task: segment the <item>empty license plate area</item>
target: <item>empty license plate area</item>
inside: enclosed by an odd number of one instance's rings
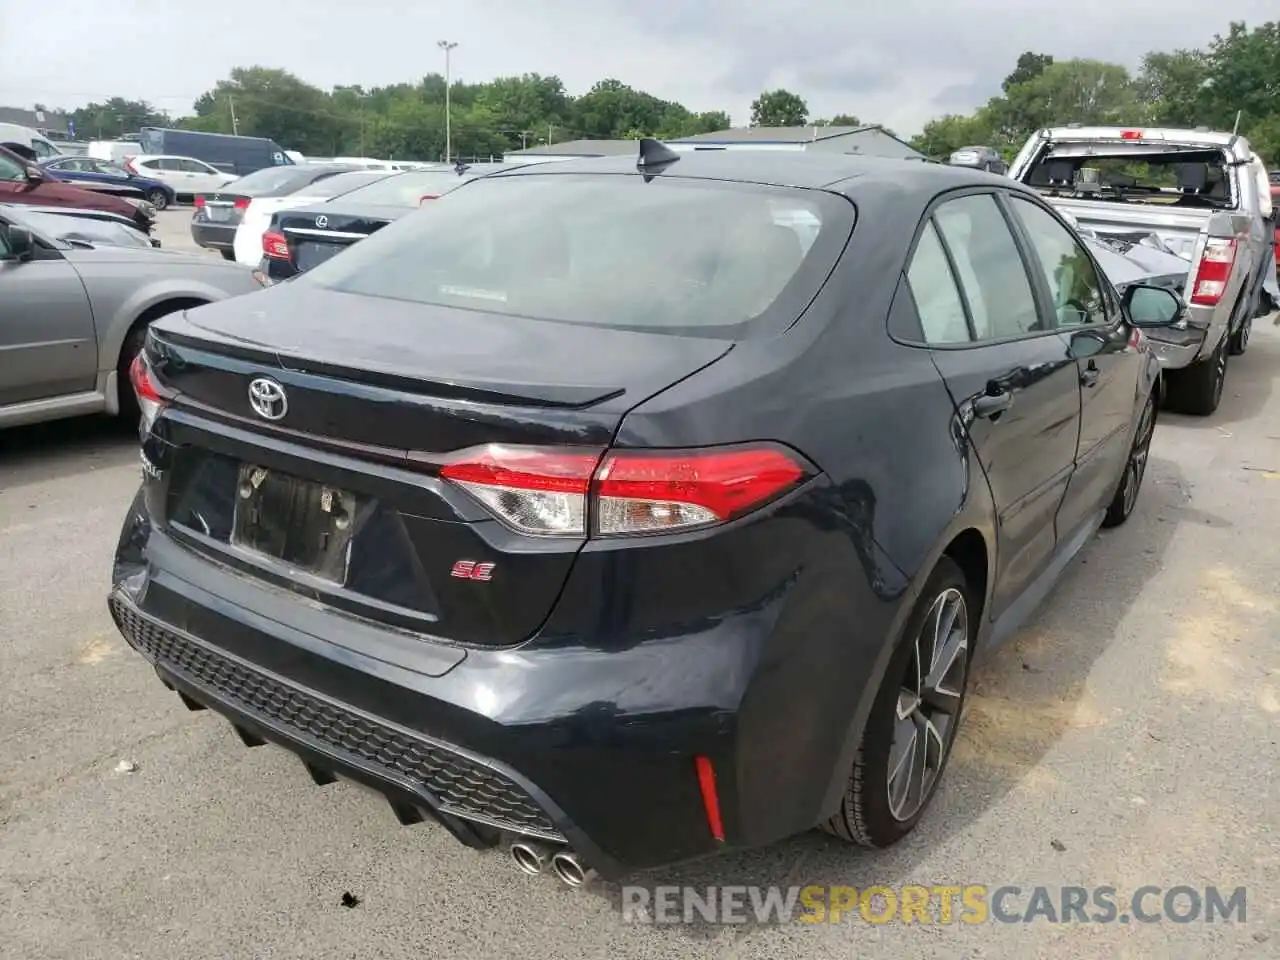
[[[346,584],[357,504],[355,494],[252,464],[243,464],[239,467],[231,539],[233,545],[274,559],[338,584]]]

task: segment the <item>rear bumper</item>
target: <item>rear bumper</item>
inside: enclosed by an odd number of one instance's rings
[[[236,230],[236,224],[216,224],[203,221],[193,220],[191,224],[191,234],[195,242],[202,247],[217,249],[233,249]]]
[[[833,590],[830,564],[809,583],[806,574],[760,607],[654,636],[651,631],[603,650],[562,644],[547,648],[465,649],[387,631],[374,650],[369,626],[215,564],[152,527],[140,493],[122,533],[108,606],[122,635],[188,703],[210,708],[229,719],[246,742],[271,741],[299,755],[320,783],[337,774],[372,787],[387,797],[402,823],[433,818],[470,847],[484,847],[516,834],[568,846],[607,879],[724,850],[770,843],[809,829],[832,813],[842,796],[858,735],[876,685],[872,665],[895,607],[858,588],[855,576],[842,597]],[[725,840],[713,837],[694,762],[701,755],[713,762]]]
[[[1145,331],[1152,343],[1162,368],[1166,370],[1174,370],[1187,367],[1199,357],[1205,345],[1208,331],[1194,326],[1183,330],[1168,328],[1152,329]]]

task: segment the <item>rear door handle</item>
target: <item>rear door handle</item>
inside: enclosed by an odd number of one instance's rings
[[[1092,387],[1098,382],[1100,375],[1100,371],[1091,360],[1088,366],[1080,375],[1080,381],[1083,386],[1088,387]]]
[[[1007,410],[1013,405],[1013,393],[1005,391],[995,394],[984,394],[973,400],[973,412],[976,417],[990,419]]]

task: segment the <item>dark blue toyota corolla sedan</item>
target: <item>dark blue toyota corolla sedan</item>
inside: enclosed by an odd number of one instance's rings
[[[730,848],[766,844],[817,826],[860,845],[887,846],[911,831],[936,791],[958,728],[972,660],[1007,639],[1100,525],[1121,525],[1136,507],[1160,400],[1159,364],[1137,326],[1177,323],[1183,308],[1175,293],[1135,284],[1119,295],[1069,225],[1028,188],[983,172],[922,162],[760,151],[679,153],[646,140],[635,157],[524,166],[473,180],[286,284],[156,321],[131,375],[141,406],[143,482],[118,541],[109,606],[121,633],[189,707],[224,714],[247,745],[274,742],[298,754],[317,783],[346,776],[383,792],[403,823],[434,820],[467,845],[508,847],[523,870],[550,870],[572,885]]]

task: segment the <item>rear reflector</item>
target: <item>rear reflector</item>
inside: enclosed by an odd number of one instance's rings
[[[440,469],[442,477],[464,488],[504,522],[523,533],[548,536],[586,537],[589,529],[599,538],[684,531],[724,523],[761,507],[809,479],[816,472],[800,458],[775,445],[758,445],[688,450],[614,450],[604,454],[596,449],[550,448],[491,445],[460,452]]]
[[[710,758],[703,756],[695,756],[695,766],[706,817],[711,834],[718,842],[723,842],[725,837],[720,809],[714,769]]]
[[[287,238],[281,233],[269,230],[262,235],[262,251],[265,258],[290,261],[290,253]]]
[[[197,194],[194,198],[194,205],[197,209],[206,205],[206,196]]]
[[[1236,252],[1236,241],[1232,239],[1210,238],[1207,242],[1198,266],[1190,300],[1193,304],[1212,306],[1217,305],[1226,291]]]

